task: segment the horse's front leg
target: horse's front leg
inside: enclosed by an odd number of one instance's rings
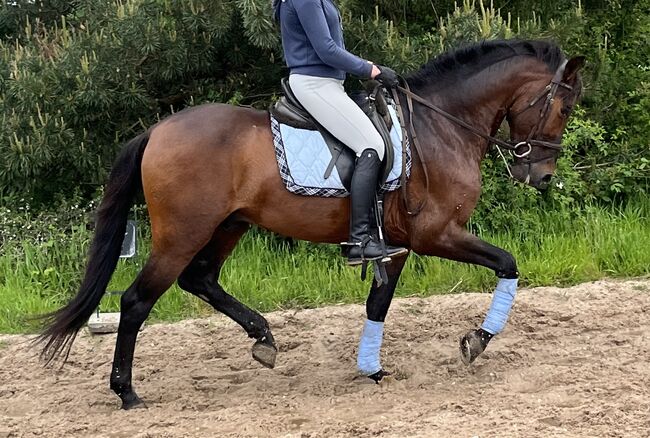
[[[517,285],[519,275],[514,257],[506,251],[482,240],[460,227],[456,227],[443,235],[436,246],[433,255],[457,261],[484,266],[493,269],[499,280],[493,295],[491,305],[481,326],[477,329],[468,332],[460,339],[460,346],[461,358],[465,364],[470,364],[484,351],[491,339],[505,328],[509,313],[516,295]]]
[[[388,282],[380,286],[374,280],[366,304],[367,318],[365,322],[358,349],[357,368],[360,373],[367,376],[378,384],[385,376],[391,374],[382,369],[380,362],[380,353],[383,336],[384,321],[391,303],[398,280],[408,256],[393,259],[391,263],[386,265],[386,270],[388,277]]]

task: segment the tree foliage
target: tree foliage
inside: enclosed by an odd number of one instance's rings
[[[158,1],[125,1],[83,0],[67,14],[48,24],[27,14],[19,36],[7,37],[0,44],[0,104],[2,116],[0,127],[0,153],[4,159],[0,166],[0,195],[32,196],[45,202],[60,191],[80,187],[92,192],[102,180],[119,144],[156,121],[158,117],[189,104],[208,100],[227,101],[237,94],[248,94],[273,87],[280,68],[276,43],[277,38],[269,19],[243,19],[242,10],[268,18],[268,10],[260,12],[244,5],[245,1],[172,0]],[[21,17],[22,4],[5,10],[5,15]],[[256,34],[265,25],[268,39]]]
[[[57,196],[75,192],[91,196],[102,183],[119,144],[171,112],[186,106],[211,101],[250,104],[264,109],[278,89],[279,78],[285,73],[278,31],[270,17],[270,0],[90,0],[67,2],[56,0],[4,1],[0,14],[0,199],[33,198],[45,205]],[[361,0],[340,0],[348,49],[362,56],[405,72],[415,69],[431,57],[464,44],[485,39],[519,37],[554,38],[568,54],[585,54],[588,58],[584,99],[566,134],[567,153],[561,159],[558,186],[543,197],[504,182],[504,169],[498,161],[486,160],[484,201],[479,210],[479,220],[496,224],[509,221],[507,207],[501,220],[495,213],[501,204],[534,207],[572,206],[586,200],[610,200],[648,189],[650,120],[650,1],[621,0],[575,1],[496,1],[492,4],[465,0],[460,6],[449,0],[407,0],[369,2]]]

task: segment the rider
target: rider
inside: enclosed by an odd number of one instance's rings
[[[275,18],[280,22],[283,49],[287,65],[290,69],[289,84],[296,97],[307,111],[328,131],[356,153],[357,158],[350,189],[351,206],[350,211],[350,229],[348,263],[352,265],[361,263],[362,259],[375,260],[383,257],[381,245],[370,232],[373,201],[377,188],[380,169],[384,155],[384,144],[382,138],[370,120],[346,93],[342,86],[347,72],[360,77],[375,79],[391,87],[398,84],[397,74],[391,69],[364,60],[345,50],[341,17],[334,0],[273,0]],[[388,257],[407,253],[406,248],[386,246]]]

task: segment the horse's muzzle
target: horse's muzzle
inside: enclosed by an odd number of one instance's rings
[[[510,168],[510,172],[513,178],[518,181],[531,186],[542,192],[546,190],[549,187],[554,173],[540,169],[535,165],[530,166],[524,163],[521,164],[513,164]]]

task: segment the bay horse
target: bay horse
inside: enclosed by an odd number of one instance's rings
[[[50,315],[40,339],[45,344],[41,355],[48,360],[67,355],[76,335],[97,307],[116,266],[129,210],[134,196],[143,189],[151,221],[152,243],[151,256],[121,299],[121,314],[109,387],[120,397],[124,410],[143,404],[132,388],[132,363],[138,330],[159,298],[174,282],[236,321],[254,341],[253,358],[272,368],[278,351],[267,319],[229,295],[219,283],[220,269],[244,233],[254,224],[281,235],[314,242],[339,243],[348,237],[349,199],[300,196],[288,192],[282,183],[275,158],[269,112],[221,104],[208,104],[187,109],[170,116],[128,142],[115,161],[97,215],[97,222],[84,278],[77,295],[64,307]],[[516,157],[510,169],[514,178],[540,189],[548,185],[555,168],[562,134],[581,87],[579,71],[585,60],[581,56],[567,60],[559,47],[547,41],[487,41],[439,56],[405,79],[417,101],[409,103],[405,92],[397,95],[420,143],[405,194],[408,202],[404,203],[399,192],[390,192],[385,199],[385,228],[388,241],[422,255],[435,256],[491,268],[499,279],[516,281],[519,275],[513,255],[472,235],[465,227],[478,200],[481,188],[480,164],[489,146],[486,136],[494,135],[504,119],[508,122]],[[407,255],[387,265],[388,283],[373,282],[366,304],[368,320],[383,323]],[[474,330],[462,338],[470,361],[481,353],[488,342]],[[453,114],[476,133],[430,108]],[[406,203],[423,205],[418,214],[408,214]]]

